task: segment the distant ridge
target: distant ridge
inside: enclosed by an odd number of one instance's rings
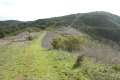
[[[95,38],[103,38],[115,41],[115,42],[119,42],[120,40],[120,16],[115,15],[108,12],[100,11],[95,11],[97,12],[82,13],[74,14],[58,17],[49,18],[45,19],[40,19],[33,21],[24,22],[18,21],[11,21],[13,20],[5,21],[0,21],[0,32],[7,34],[11,32],[18,31],[22,29],[31,28],[48,28],[46,27],[58,28],[62,26],[68,27],[69,26],[70,26],[79,30],[80,31],[84,32],[91,36]],[[7,30],[8,32],[5,31]]]

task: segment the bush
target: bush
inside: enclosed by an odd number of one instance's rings
[[[28,36],[27,39],[28,40],[30,41],[34,39],[33,38],[32,36]]]
[[[71,35],[67,36],[62,36],[58,37],[53,40],[52,45],[54,49],[59,49],[66,50],[72,52],[70,51],[80,50],[82,48],[83,44],[85,44],[86,41],[84,37],[82,36],[74,36]]]
[[[29,30],[28,33],[27,40],[31,41],[32,39],[33,41],[33,36],[29,33],[31,32]]]
[[[5,36],[5,34],[1,32],[0,33],[0,38],[6,37]]]

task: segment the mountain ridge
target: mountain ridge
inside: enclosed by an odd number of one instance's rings
[[[112,41],[119,42],[120,40],[120,36],[119,38],[120,32],[120,16],[115,15],[111,13],[102,11],[95,11],[97,12],[81,13],[74,14],[58,17],[48,18],[44,19],[40,19],[33,21],[27,21],[27,22],[11,20],[5,21],[0,21],[0,32],[4,31],[2,32],[6,34],[7,34],[12,32],[22,30],[20,29],[33,28],[44,29],[52,26],[54,28],[58,28],[62,26],[68,27],[69,26],[73,27],[73,28],[77,29],[82,32],[86,33],[93,37],[97,39],[100,38],[104,38],[110,40],[114,40]],[[7,32],[6,31],[5,33],[6,29],[8,29]]]

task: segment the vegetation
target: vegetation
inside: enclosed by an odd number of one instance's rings
[[[120,36],[119,38],[120,32],[120,17],[116,15],[106,12],[93,12],[89,13],[75,14],[59,17],[45,19],[41,19],[34,21],[23,22],[19,21],[11,21],[13,20],[5,21],[0,21],[0,37],[3,37],[7,35],[16,34],[20,32],[21,30],[24,31],[22,30],[27,30],[29,27],[29,29],[33,29],[39,31],[37,30],[42,30],[47,28],[50,27],[54,28],[58,28],[62,26],[70,26],[75,28],[81,31],[82,32],[84,32],[96,39],[99,39],[104,38],[110,40],[114,40],[112,41],[119,42],[120,40]]]
[[[73,68],[75,64],[78,59],[77,59],[67,52],[63,51],[52,50],[50,51],[43,48],[41,46],[42,39],[46,33],[44,32],[42,33],[41,31],[38,38],[33,40],[32,41],[30,44],[23,47],[18,44],[14,45],[5,46],[0,48],[0,80],[120,80],[120,65],[112,65],[99,64],[95,62],[94,61],[93,59],[86,57],[82,58],[79,66]]]
[[[61,36],[55,38],[52,43],[54,50],[48,50],[43,48],[42,46],[42,42],[43,38],[46,34],[46,32],[42,30],[51,30],[56,29],[62,26],[70,26],[75,28],[90,35],[94,38],[95,38],[99,39],[104,38],[115,41],[115,42],[119,42],[120,38],[119,36],[120,34],[120,26],[119,28],[120,22],[120,17],[109,13],[103,12],[93,12],[91,13],[80,14],[76,14],[65,16],[47,19],[42,19],[34,21],[23,22],[19,21],[0,21],[0,38],[2,38],[9,35],[14,35],[21,32],[26,31],[30,32],[29,33],[28,40],[29,44],[25,45],[27,43],[24,43],[24,45],[18,43],[14,41],[13,44],[8,45],[4,46],[0,46],[0,80],[120,80],[120,64],[106,64],[95,61],[93,58],[88,57],[84,55],[79,55],[78,57],[74,56],[70,53],[75,50],[81,50],[84,45],[85,43],[86,45],[86,38],[82,36],[73,35]],[[34,38],[29,34],[33,31],[41,31],[36,38]],[[103,50],[103,48],[101,49],[93,48],[92,54],[100,56],[99,51],[99,50]],[[107,59],[106,54],[103,53],[102,57],[103,56]],[[97,49],[99,53],[95,53],[94,49]],[[115,57],[119,55],[120,54],[115,54],[114,52],[112,53],[116,56]],[[108,54],[112,57],[113,55]]]
[[[72,52],[70,51],[80,50],[82,48],[85,43],[85,37],[81,36],[78,36],[69,35],[65,36],[62,36],[58,37],[53,40],[52,45],[54,49],[59,49],[68,51]]]

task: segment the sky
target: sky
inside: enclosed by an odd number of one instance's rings
[[[80,13],[84,13],[96,11],[105,11],[110,12],[117,15],[120,15],[120,0],[0,0],[0,20],[15,20],[26,21],[30,21],[40,19],[54,17],[66,15],[71,14]]]

